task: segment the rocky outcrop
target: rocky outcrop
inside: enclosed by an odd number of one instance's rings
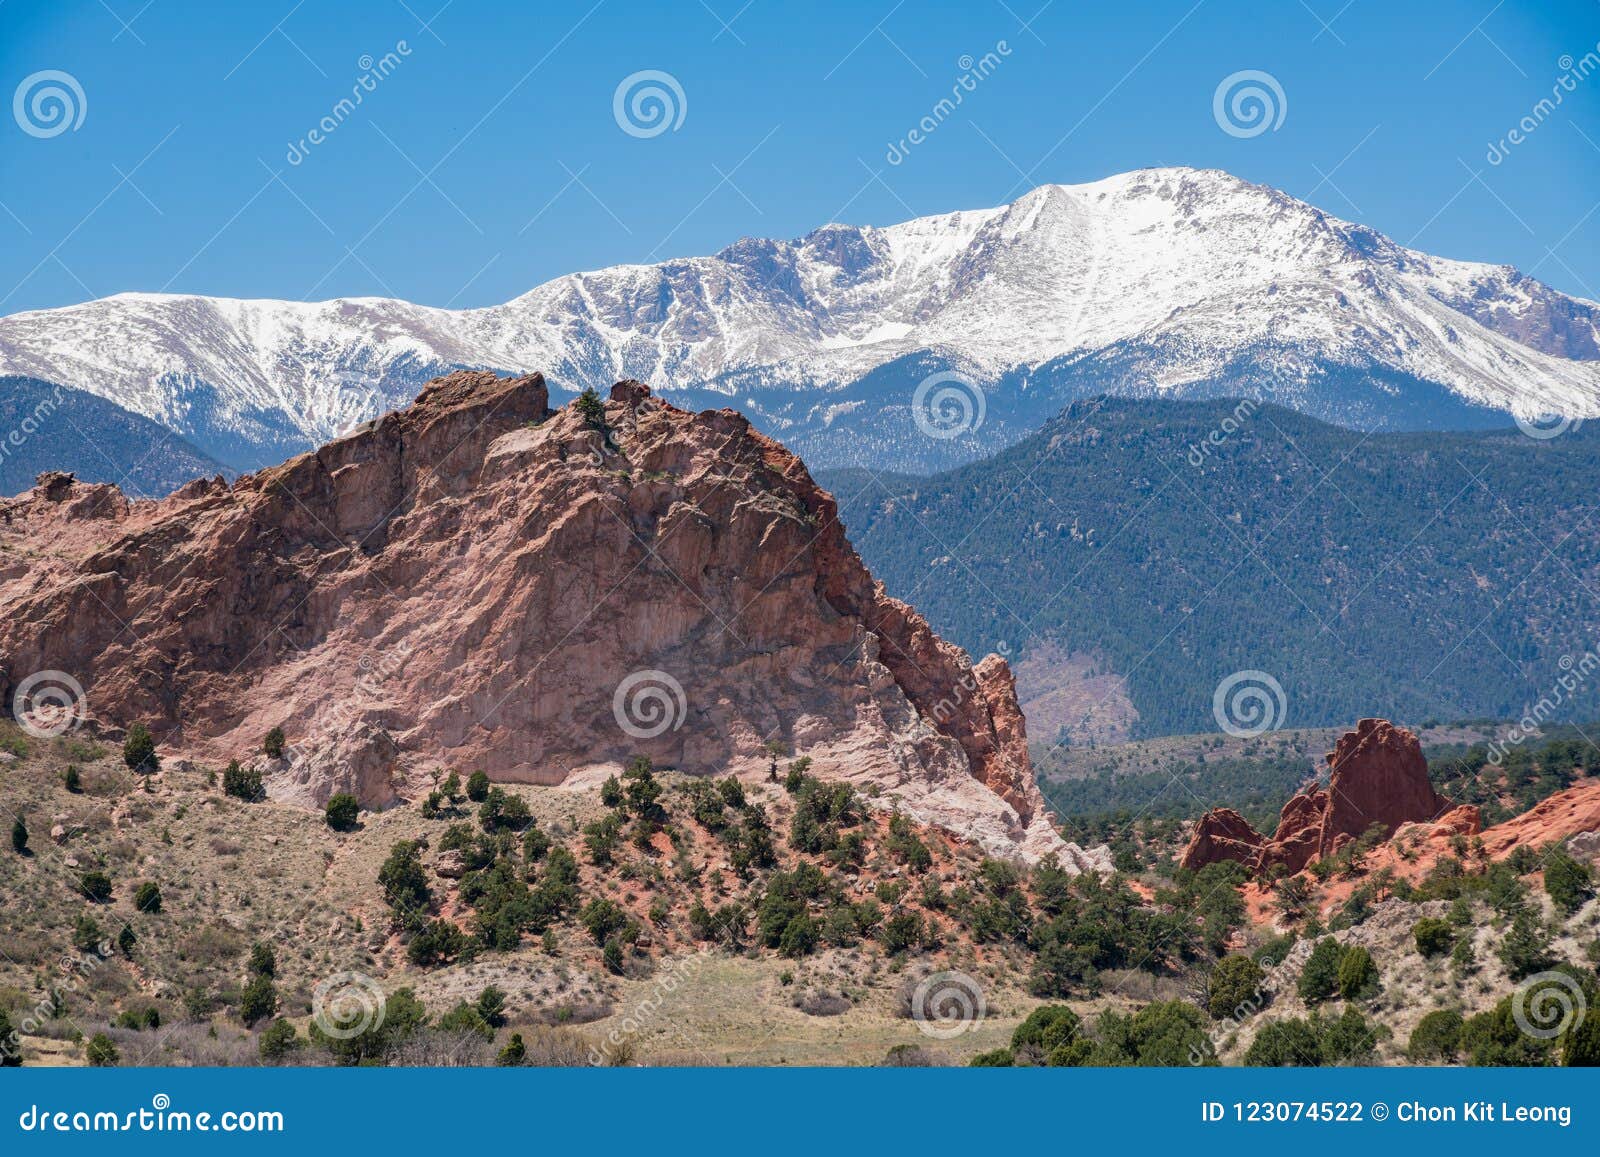
[[[1195,870],[1213,861],[1237,860],[1255,873],[1272,870],[1295,874],[1314,861],[1332,854],[1376,825],[1389,837],[1403,824],[1432,822],[1450,813],[1453,827],[1476,822],[1476,808],[1469,815],[1433,790],[1419,740],[1412,732],[1380,719],[1362,719],[1355,730],[1344,734],[1326,758],[1330,771],[1327,788],[1309,787],[1287,801],[1271,839],[1254,831],[1235,811],[1214,808],[1200,819],[1181,860],[1182,866]]]
[[[55,478],[0,509],[0,694],[36,671],[64,671],[85,687],[88,712],[111,727],[142,719],[166,747],[214,760],[246,756],[275,725],[287,734],[291,759],[267,778],[272,796],[314,804],[348,790],[372,807],[415,796],[436,768],[484,769],[493,780],[548,783],[641,754],[686,772],[763,774],[769,742],[812,757],[817,773],[855,782],[999,854],[1058,855],[1071,867],[1110,867],[1104,850],[1089,854],[1059,840],[1035,783],[1010,670],[998,656],[976,665],[872,579],[844,535],[832,496],[816,486],[799,460],[730,409],[692,414],[661,403],[639,382],[618,383],[608,403],[550,411],[543,379],[460,372],[429,384],[410,408],[388,414],[313,452],[234,482],[197,480],[162,502],[128,502],[114,488]]]
[[[1265,840],[1240,814],[1232,809],[1218,807],[1206,812],[1198,821],[1181,861],[1183,866],[1195,871],[1209,863],[1232,861],[1254,868]]]

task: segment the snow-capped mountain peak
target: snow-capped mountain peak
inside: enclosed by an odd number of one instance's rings
[[[213,455],[243,468],[274,460],[406,401],[423,379],[456,366],[543,371],[556,387],[572,390],[633,376],[702,400],[727,399],[830,465],[850,460],[850,444],[835,418],[850,413],[862,452],[914,467],[972,455],[1008,440],[1070,397],[1101,391],[1180,396],[1239,393],[1269,398],[1333,420],[1388,425],[1453,425],[1511,414],[1600,415],[1600,305],[1561,294],[1509,268],[1432,257],[1275,190],[1218,171],[1159,167],[1079,185],[1044,185],[998,208],[943,213],[885,227],[828,223],[795,240],[740,239],[714,255],[567,274],[498,307],[452,311],[375,297],[309,303],[133,293],[0,319],[0,370],[83,388],[179,431]],[[929,460],[904,435],[911,388],[933,365],[957,367],[988,395],[991,428]]]

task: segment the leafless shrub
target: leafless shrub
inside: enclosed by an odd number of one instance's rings
[[[492,1065],[496,1057],[496,1048],[479,1034],[468,1031],[446,1031],[434,1029],[424,1029],[408,1035],[394,1045],[385,1056],[385,1064],[395,1067],[480,1067]]]
[[[945,1067],[951,1065],[951,1059],[947,1054],[926,1048],[920,1045],[902,1044],[891,1047],[878,1067]]]
[[[184,938],[179,947],[180,958],[205,966],[216,965],[238,956],[244,949],[242,937],[232,929],[223,925],[210,924],[198,928]]]
[[[578,1033],[567,1030],[534,1025],[520,1030],[525,1046],[524,1065],[543,1067],[579,1067],[591,1064],[589,1044]]]
[[[246,1067],[260,1064],[258,1047],[254,1036],[233,1028],[220,1029],[214,1036],[210,1023],[184,1023],[151,1030],[137,1030],[114,1027],[95,1029],[85,1026],[90,1035],[95,1031],[103,1031],[112,1039],[120,1055],[120,1064],[126,1066]]]
[[[819,1017],[828,1017],[840,1015],[851,1010],[854,1005],[846,996],[826,990],[812,990],[803,994],[794,1002],[794,1006],[807,1015]]]
[[[534,1023],[551,1026],[588,1024],[605,1018],[613,1014],[614,1005],[608,1001],[576,1000],[533,1010],[530,1015]]]

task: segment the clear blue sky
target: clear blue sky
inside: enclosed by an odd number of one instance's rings
[[[1600,70],[1579,81],[1543,116],[1533,109],[1600,41],[1600,6],[1595,0],[1407,3],[1384,0],[1190,0],[1084,4],[1035,0],[781,4],[774,0],[518,4],[473,0],[198,2],[190,0],[5,0],[0,5],[0,97],[44,69],[71,74],[87,107],[77,128],[41,138],[0,116],[0,314],[134,289],[300,299],[390,293],[433,305],[496,304],[564,271],[714,251],[742,236],[797,236],[830,219],[882,224],[925,213],[998,204],[1041,182],[1078,182],[1157,163],[1215,166],[1276,186],[1434,253],[1513,264],[1566,291],[1600,298]],[[1281,126],[1248,139],[1223,132],[1212,112],[1222,78],[1246,68],[1271,73],[1287,97]],[[618,82],[641,69],[671,73],[686,97],[681,125],[650,138],[624,133],[612,113]],[[888,165],[885,152],[951,91],[965,65],[1004,43],[1008,54],[901,164]],[[399,61],[298,165],[286,156],[386,52]],[[1541,123],[1496,166],[1485,153],[1528,115]]]

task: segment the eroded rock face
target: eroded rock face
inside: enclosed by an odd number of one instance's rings
[[[233,483],[195,481],[164,501],[130,503],[114,489],[55,478],[0,510],[0,693],[36,670],[64,670],[85,686],[90,714],[113,725],[143,719],[165,745],[218,761],[252,752],[273,725],[285,729],[292,757],[267,779],[273,796],[314,804],[347,790],[373,807],[415,796],[435,767],[481,768],[498,781],[561,783],[574,771],[644,755],[687,772],[762,774],[768,741],[812,757],[817,774],[854,781],[998,853],[1060,856],[1069,867],[1110,868],[1107,853],[1084,853],[1056,836],[1035,783],[1010,671],[997,655],[977,665],[873,580],[844,536],[832,497],[815,485],[801,462],[730,409],[691,414],[660,402],[639,382],[619,383],[600,416],[574,404],[552,414],[543,379],[462,372],[429,384],[415,402],[311,453]]]
[[[1330,771],[1327,789],[1308,788],[1292,797],[1282,809],[1277,829],[1269,840],[1253,830],[1235,811],[1216,808],[1201,818],[1180,863],[1195,870],[1209,863],[1227,859],[1244,863],[1253,873],[1276,868],[1291,874],[1301,871],[1311,862],[1333,854],[1375,825],[1383,827],[1387,839],[1402,825],[1449,818],[1452,829],[1476,822],[1476,808],[1470,816],[1433,790],[1419,740],[1412,732],[1380,719],[1362,719],[1354,730],[1341,737],[1326,758]]]

